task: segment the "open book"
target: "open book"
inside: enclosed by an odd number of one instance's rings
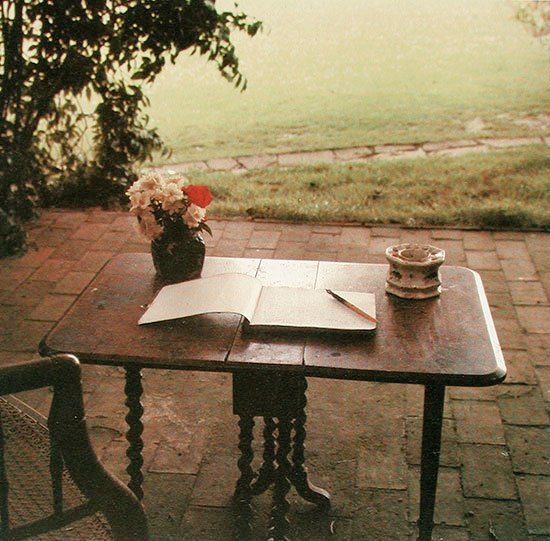
[[[143,324],[208,313],[222,313],[226,312],[242,314],[248,321],[251,327],[271,328],[276,327],[284,327],[304,329],[327,329],[351,331],[375,330],[376,324],[355,312],[328,294],[325,289],[309,289],[286,287],[264,287],[258,279],[244,274],[226,273],[175,284],[163,287],[140,319],[139,324]],[[373,294],[362,292],[334,291],[347,301],[374,318],[375,314],[375,298]]]

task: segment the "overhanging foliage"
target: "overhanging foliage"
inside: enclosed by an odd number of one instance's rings
[[[217,12],[213,2],[200,0],[0,0],[0,207],[10,219],[25,220],[33,217],[38,202],[47,202],[52,186],[67,185],[79,186],[74,195],[84,204],[89,197],[106,201],[121,194],[127,184],[135,178],[134,167],[164,147],[155,128],[149,127],[145,108],[149,104],[141,84],[152,82],[168,62],[174,62],[180,53],[185,50],[203,55],[216,64],[223,77],[242,89],[246,86],[231,39],[232,31],[244,31],[253,37],[261,26],[239,11]],[[91,147],[82,152],[87,133],[91,133]],[[97,105],[87,112],[82,103]]]

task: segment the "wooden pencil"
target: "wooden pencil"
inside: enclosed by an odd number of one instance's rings
[[[326,288],[326,292],[339,302],[345,306],[359,315],[372,322],[373,323],[377,323],[376,317],[375,318],[342,297],[338,295],[331,290]]]

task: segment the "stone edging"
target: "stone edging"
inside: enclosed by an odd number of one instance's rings
[[[533,137],[470,139],[454,141],[432,142],[412,144],[391,144],[360,146],[350,148],[254,155],[203,160],[164,165],[153,169],[160,172],[168,174],[185,173],[192,170],[207,171],[232,171],[236,173],[245,171],[270,167],[289,167],[293,166],[338,163],[360,163],[375,159],[387,160],[409,158],[421,158],[429,156],[458,156],[474,153],[484,153],[492,150],[505,149],[536,144],[550,144],[550,137],[537,136]]]

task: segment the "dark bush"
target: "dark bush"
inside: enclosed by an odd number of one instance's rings
[[[14,219],[9,216],[0,208],[0,258],[10,255],[14,255],[22,253],[26,250],[26,241],[24,232]]]
[[[260,29],[260,23],[239,12],[220,12],[207,0],[4,0],[0,6],[0,209],[14,227],[35,216],[37,205],[52,203],[52,193],[60,194],[67,185],[68,197],[79,194],[84,202],[103,202],[120,196],[135,177],[134,168],[157,151],[165,151],[156,129],[149,127],[145,110],[149,102],[142,89],[142,83],[154,81],[167,62],[174,62],[182,51],[197,52],[215,63],[223,77],[242,89],[246,87],[231,40],[231,31],[244,31],[253,36]],[[98,104],[92,112],[86,112],[80,104],[83,98]],[[84,135],[91,132],[92,148],[82,153]]]

